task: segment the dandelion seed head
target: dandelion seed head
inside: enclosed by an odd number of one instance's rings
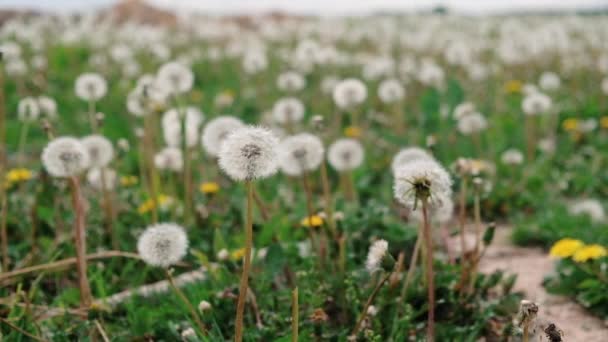
[[[82,144],[84,145],[88,153],[89,161],[89,166],[94,168],[107,166],[112,160],[114,156],[114,151],[112,143],[105,137],[101,135],[91,135],[81,139]]]
[[[201,137],[202,146],[208,154],[215,157],[219,154],[221,146],[224,141],[231,132],[245,126],[243,122],[237,118],[232,116],[219,116],[209,121],[204,128]]]
[[[88,183],[96,190],[113,190],[117,183],[117,174],[114,169],[106,168],[91,168],[87,173],[86,178]],[[102,174],[102,169],[103,171],[103,177]]]
[[[157,79],[158,85],[162,87],[168,94],[178,94],[187,92],[192,89],[194,82],[194,75],[191,69],[176,61],[172,61],[164,64],[160,67],[157,73]]]
[[[391,164],[391,168],[394,176],[398,168],[407,163],[417,160],[435,160],[433,156],[423,148],[413,146],[405,148],[399,151],[394,157]]]
[[[48,173],[52,176],[61,178],[74,176],[85,170],[89,165],[89,157],[87,149],[78,139],[71,137],[59,137],[49,142],[42,152],[41,158],[43,165]]]
[[[19,101],[18,106],[18,119],[23,122],[30,122],[35,121],[39,117],[40,113],[40,108],[38,103],[35,98],[31,97],[25,97]]]
[[[359,167],[363,163],[364,157],[364,150],[360,142],[354,139],[348,138],[342,138],[334,142],[328,149],[328,161],[333,168],[340,172],[352,170]]]
[[[296,135],[290,136],[281,141],[278,151],[278,160],[281,170],[285,173],[291,176],[298,176],[306,172],[312,171],[318,168],[324,157],[324,148],[320,139],[315,135],[307,133],[301,133]]]
[[[184,163],[182,150],[176,147],[166,147],[157,153],[154,157],[154,164],[157,169],[162,170],[168,170],[176,172],[182,171]]]
[[[306,82],[304,78],[300,73],[293,71],[288,71],[279,75],[277,79],[277,86],[280,90],[288,92],[296,92],[302,90],[306,86]]]
[[[441,206],[444,199],[451,197],[452,189],[451,191],[452,182],[451,178],[447,171],[435,161],[431,160],[415,160],[400,167],[395,174],[395,178],[393,190],[395,199],[402,204],[411,209],[416,208],[421,196],[427,197],[430,208],[435,208]]]
[[[503,164],[510,165],[521,165],[524,161],[524,157],[523,153],[519,150],[514,148],[512,148],[503,152],[501,156],[501,161]]]
[[[399,80],[395,79],[386,79],[379,84],[378,91],[378,96],[382,102],[389,104],[397,102],[403,99],[405,95],[405,91],[403,86]]]
[[[57,105],[55,100],[48,96],[42,95],[37,98],[38,105],[40,109],[41,114],[45,116],[46,118],[51,119],[55,119],[57,116]]]
[[[267,177],[276,173],[278,166],[277,160],[278,154],[278,139],[270,130],[261,127],[247,126],[233,131],[227,137],[221,145],[219,156],[219,164],[222,170],[234,180],[241,181],[248,181]]]
[[[333,99],[335,103],[339,108],[344,109],[351,109],[356,106],[362,104],[366,100],[367,96],[367,89],[364,83],[360,80],[354,78],[350,78],[341,81],[334,86],[333,93]]]
[[[388,242],[385,240],[376,240],[371,246],[368,253],[366,260],[366,268],[369,273],[374,273],[381,269],[382,260],[388,252]]]
[[[107,91],[107,83],[105,79],[100,75],[96,73],[84,73],[79,76],[76,80],[75,85],[75,92],[78,97],[83,100],[88,101],[96,101],[100,99],[106,95]]]
[[[538,92],[533,92],[525,97],[522,103],[522,109],[526,115],[539,115],[547,113],[551,109],[552,101],[550,97],[542,93]]]
[[[473,134],[478,133],[486,129],[488,125],[486,118],[480,113],[475,112],[470,114],[466,115],[458,120],[457,127],[459,132],[464,135],[469,135]]]
[[[274,104],[272,114],[273,114],[273,118],[277,123],[284,124],[300,122],[304,118],[305,108],[303,104],[299,99],[292,97],[288,97],[279,100]]]
[[[149,226],[139,237],[137,245],[137,250],[143,261],[149,265],[158,267],[167,268],[177,263],[186,255],[188,247],[188,238],[183,228],[177,224],[171,223],[160,223]]]
[[[606,215],[603,207],[600,201],[591,198],[587,199],[580,200],[572,204],[569,208],[569,212],[573,215],[586,215],[590,217],[593,222],[604,222],[606,219]]]

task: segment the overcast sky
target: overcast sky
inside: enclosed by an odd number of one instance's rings
[[[490,13],[512,10],[533,10],[564,9],[569,10],[600,7],[608,8],[608,0],[416,0],[274,0],[146,0],[157,5],[175,10],[184,10],[199,9],[209,12],[222,14],[243,13],[256,13],[274,10],[279,10],[307,14],[324,14],[329,15],[352,14],[363,14],[371,11],[384,10],[410,10],[431,7],[438,4],[442,4],[454,10],[473,14]],[[114,4],[118,0],[0,0],[0,8],[25,8],[49,10],[61,12],[84,11],[106,7]]]

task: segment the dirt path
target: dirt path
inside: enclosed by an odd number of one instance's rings
[[[554,261],[544,252],[540,249],[534,248],[524,248],[513,246],[509,239],[510,228],[500,227],[496,233],[496,239],[484,258],[480,266],[482,271],[489,272],[499,269],[512,273],[517,274],[517,281],[515,285],[515,290],[524,291],[528,300],[532,300],[540,305],[539,318],[554,323],[565,333],[564,340],[570,342],[608,342],[608,324],[586,312],[583,307],[568,298],[547,293],[542,285],[543,278],[554,270]]]

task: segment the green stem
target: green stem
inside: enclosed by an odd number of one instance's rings
[[[247,195],[247,207],[245,233],[246,237],[245,244],[245,249],[242,274],[240,283],[235,324],[235,342],[241,342],[243,338],[243,320],[245,304],[247,295],[249,271],[250,271],[251,257],[251,252],[253,241],[253,233],[252,229],[253,219],[252,215],[253,199],[253,184],[251,180],[246,181]]]

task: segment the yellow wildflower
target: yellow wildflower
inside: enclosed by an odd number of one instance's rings
[[[301,225],[305,227],[318,227],[322,225],[323,223],[323,219],[321,216],[317,215],[313,215],[312,217],[306,217],[301,221]]]
[[[215,182],[204,182],[200,185],[199,190],[204,194],[214,194],[218,192],[220,188],[219,184],[218,184]]]
[[[600,126],[601,128],[608,129],[608,116],[604,116],[600,118]]]
[[[245,253],[245,248],[239,248],[241,249],[234,250],[231,254],[231,258],[236,261],[240,260],[244,257]]]
[[[361,128],[354,126],[349,126],[344,129],[344,132],[345,136],[352,138],[358,138],[361,136],[362,132]]]
[[[588,245],[581,248],[575,252],[572,258],[575,261],[580,263],[585,262],[589,260],[594,260],[608,255],[608,252],[606,248],[602,246],[595,244],[591,244],[593,245]]]
[[[510,93],[518,93],[522,91],[522,89],[523,85],[521,81],[517,80],[511,80],[507,82],[506,82],[504,86],[505,92]]]
[[[156,205],[163,210],[165,210],[173,203],[173,199],[169,196],[163,194],[159,194],[156,200],[157,204],[153,199],[149,199],[143,202],[137,209],[140,214],[144,214],[149,212],[155,209]]]
[[[30,170],[23,168],[18,168],[14,169],[11,169],[6,175],[6,182],[10,183],[14,183],[23,182],[31,179],[32,177],[32,173]]]
[[[125,175],[127,176],[122,176],[120,179],[120,184],[123,186],[127,187],[135,185],[138,183],[138,177],[133,175]]]
[[[570,118],[568,119],[567,119],[562,122],[562,126],[564,130],[569,132],[573,132],[577,130],[579,126],[579,120],[575,118]]]
[[[550,254],[552,257],[563,258],[571,257],[573,255],[580,249],[584,247],[584,243],[582,241],[570,238],[565,238],[558,241],[554,244],[550,250]]]

